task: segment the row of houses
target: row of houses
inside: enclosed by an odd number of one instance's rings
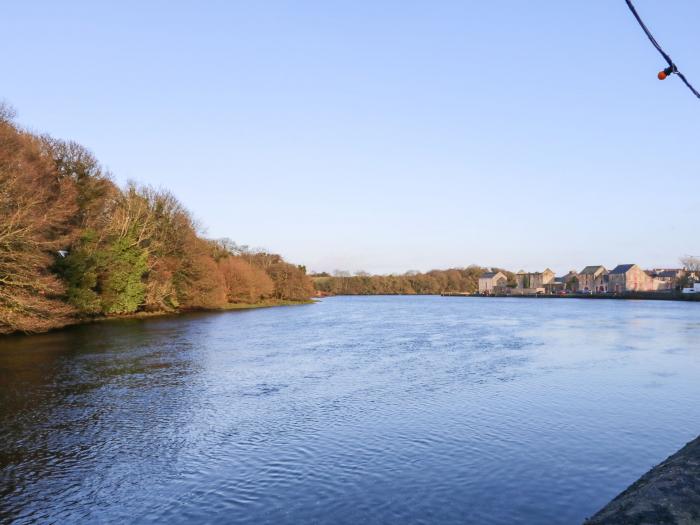
[[[682,269],[662,269],[644,270],[636,264],[622,264],[609,271],[602,265],[587,266],[579,272],[572,270],[562,277],[556,277],[554,272],[548,268],[541,272],[525,272],[521,270],[515,274],[515,282],[508,282],[508,278],[502,271],[486,272],[479,278],[479,293],[490,295],[497,294],[520,295],[572,293],[613,293],[655,291],[669,291],[679,289],[680,283],[687,279],[686,271]],[[695,279],[696,275],[690,275],[691,279]]]

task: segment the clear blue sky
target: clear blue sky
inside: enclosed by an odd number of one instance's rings
[[[81,142],[93,150],[121,184],[128,179],[171,189],[207,229],[207,235],[267,248],[316,270],[364,270],[383,273],[480,264],[537,270],[548,266],[560,272],[590,264],[640,263],[645,266],[675,266],[680,255],[700,253],[700,102],[675,78],[660,82],[654,77],[664,64],[620,0],[556,1],[370,1],[264,2],[195,1],[43,2],[6,2],[0,21],[3,45],[1,97],[15,106],[21,126]],[[637,0],[639,12],[680,67],[700,87],[700,2]]]

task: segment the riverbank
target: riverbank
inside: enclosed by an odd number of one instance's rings
[[[586,299],[609,300],[647,300],[670,301],[682,301],[693,302],[700,301],[700,294],[688,294],[661,292],[627,292],[629,293],[605,294],[571,294],[555,295],[543,294],[537,295],[533,294],[493,295],[487,295],[463,293],[444,293],[440,296],[449,297],[469,297],[492,298],[521,298],[554,299]]]
[[[700,302],[700,294],[688,294],[657,292],[634,292],[618,294],[575,294],[553,295],[483,295],[475,293],[461,292],[447,292],[438,294],[433,293],[427,294],[411,294],[393,293],[371,294],[362,293],[354,294],[339,294],[317,293],[315,298],[336,297],[379,296],[430,296],[453,297],[500,298],[531,299],[533,298],[542,299],[585,299],[614,300],[647,300],[670,301]]]
[[[133,319],[144,319],[162,317],[177,316],[188,313],[199,312],[222,312],[238,310],[249,310],[253,309],[305,305],[316,303],[314,299],[300,301],[284,300],[269,300],[258,303],[230,303],[219,308],[201,309],[189,309],[174,311],[156,311],[152,312],[144,311],[135,312],[130,314],[113,315],[92,317],[77,317],[68,321],[64,324],[45,331],[30,332],[16,331],[5,334],[0,334],[0,338],[7,337],[44,333],[56,331],[72,326],[94,323]]]
[[[650,470],[591,518],[585,521],[585,525],[644,524],[675,524],[680,525],[700,523],[700,435],[663,462]]]
[[[115,320],[134,319],[143,319],[155,317],[176,316],[183,314],[197,312],[221,312],[239,310],[247,310],[265,308],[306,305],[315,303],[313,299],[301,301],[281,300],[269,300],[257,303],[230,303],[219,308],[201,309],[189,309],[176,311],[138,312],[131,314],[108,316],[78,320],[72,325],[94,322],[106,322]]]

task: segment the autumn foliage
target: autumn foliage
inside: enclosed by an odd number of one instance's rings
[[[188,211],[168,192],[130,183],[125,189],[118,188],[91,153],[79,144],[28,133],[15,125],[7,108],[0,104],[0,333],[42,331],[67,324],[89,316],[120,315],[143,311],[178,311],[192,309],[224,308],[233,303],[253,304],[268,301],[306,301],[314,291],[304,268],[287,263],[278,255],[240,247],[228,240],[215,241],[200,237]]]

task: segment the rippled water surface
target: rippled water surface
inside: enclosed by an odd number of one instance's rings
[[[336,297],[308,306],[101,323],[38,336],[0,339],[0,522],[337,523],[578,523],[640,475],[700,433],[700,303],[416,297]]]

